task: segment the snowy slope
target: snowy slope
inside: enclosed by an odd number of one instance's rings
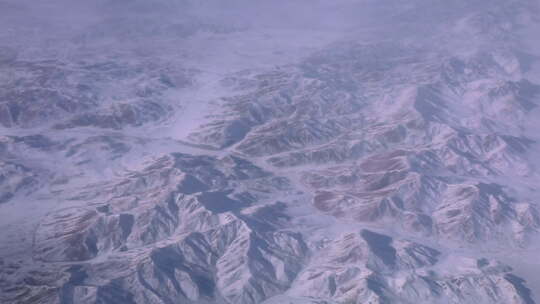
[[[536,303],[540,298],[537,252],[540,226],[539,160],[540,49],[535,38],[540,32],[540,2],[531,0],[491,1],[389,1],[353,0],[262,3],[237,0],[225,5],[217,1],[98,1],[86,5],[55,0],[42,5],[0,0],[0,25],[10,30],[0,32],[0,302],[7,303],[401,303]],[[56,13],[62,6],[69,18]]]

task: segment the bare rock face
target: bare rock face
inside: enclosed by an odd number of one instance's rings
[[[100,1],[90,4],[35,4],[0,2],[0,67],[0,303],[82,304],[221,304],[470,303],[531,304],[539,301],[537,249],[540,225],[537,117],[540,100],[538,32],[540,6],[532,0],[423,1],[300,1],[251,4],[244,0],[227,3],[188,1]],[[61,9],[74,20],[55,17]]]

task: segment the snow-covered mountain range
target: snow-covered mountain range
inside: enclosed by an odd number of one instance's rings
[[[24,1],[0,0],[0,83],[0,302],[57,304],[210,303],[225,304],[326,303],[540,303],[540,192],[540,151],[538,129],[540,125],[540,2],[534,0],[378,1],[368,0],[306,1],[122,1],[100,0],[88,4],[58,0],[40,4]]]

